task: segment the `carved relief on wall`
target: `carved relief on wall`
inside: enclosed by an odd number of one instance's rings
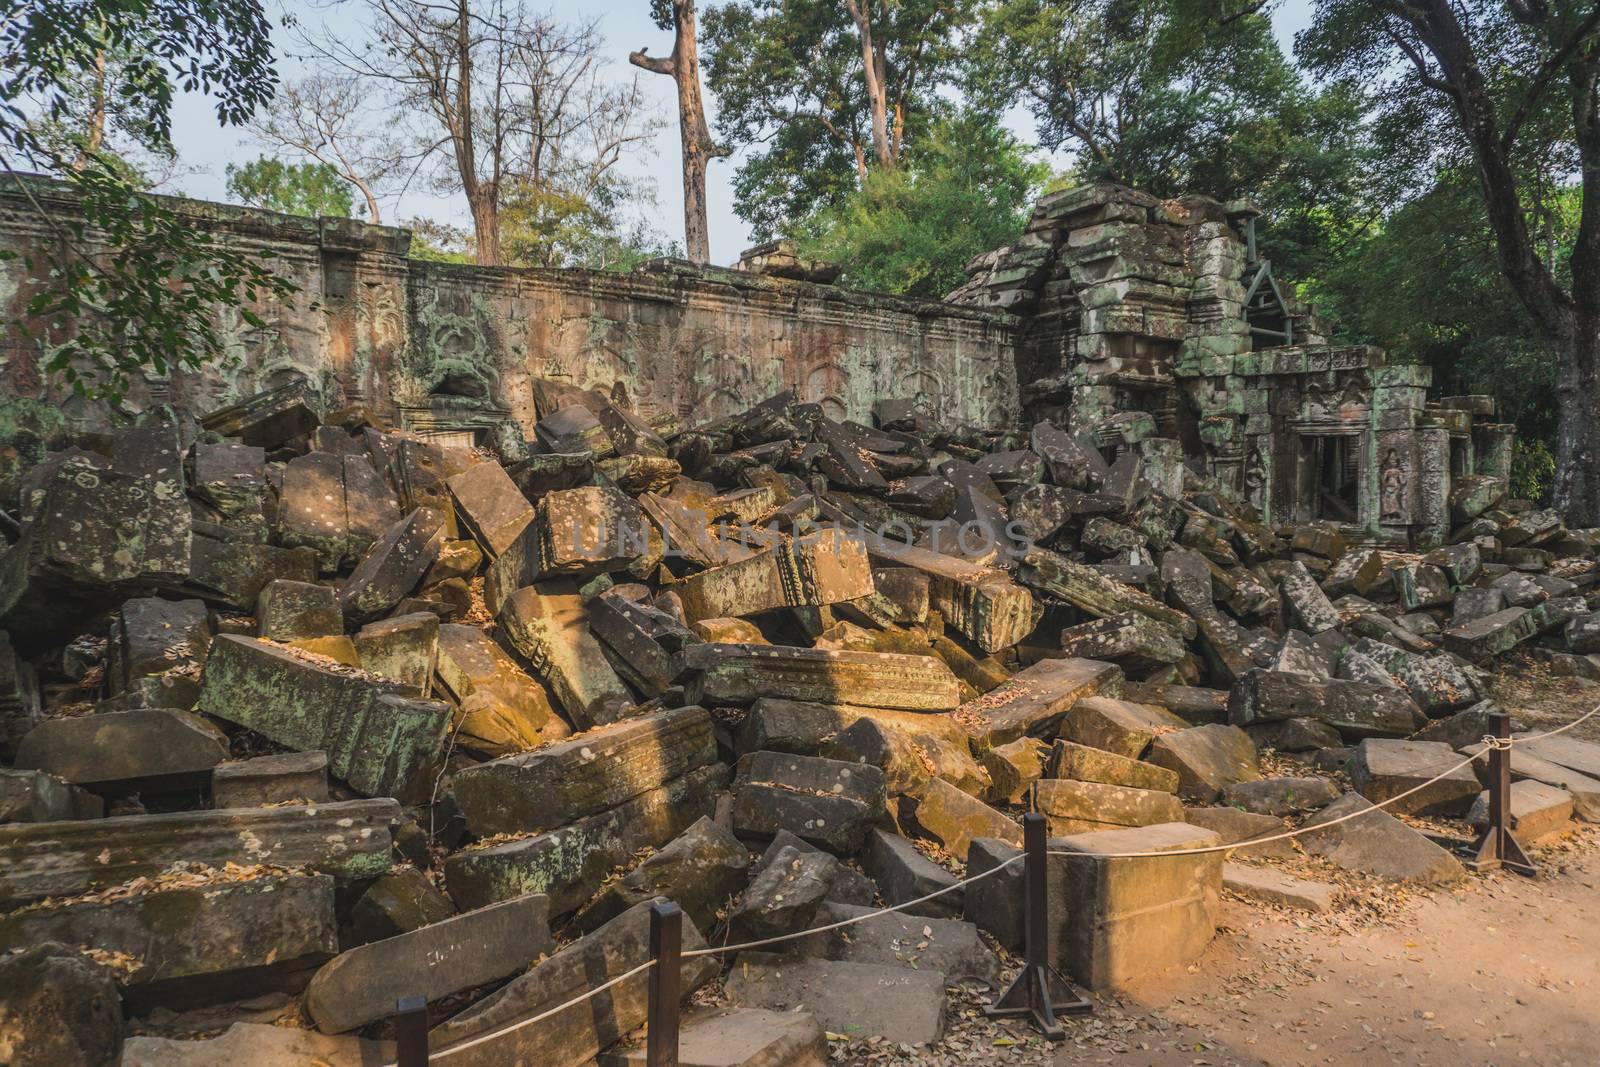
[[[1409,431],[1390,431],[1378,434],[1376,451],[1378,472],[1377,483],[1378,521],[1386,525],[1409,525],[1416,521],[1417,475],[1415,444]]]
[[[1268,435],[1252,434],[1247,437],[1242,479],[1243,498],[1264,516],[1270,518],[1269,487],[1271,483],[1270,452],[1270,440]]]

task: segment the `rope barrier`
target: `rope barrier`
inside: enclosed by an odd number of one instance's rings
[[[1269,836],[1202,848],[1136,852],[1088,853],[1049,851],[1047,855],[1061,857],[1091,856],[1097,859],[1124,859],[1203,855],[1285,840],[1325,829],[1379,811],[1446,778],[1495,749],[1508,750],[1517,745],[1566,732],[1600,712],[1599,704],[1586,714],[1559,728],[1519,738],[1499,738],[1492,735],[1483,736],[1484,748],[1428,780],[1373,805],[1326,822]],[[917,898],[807,930],[732,945],[712,946],[681,953],[684,960],[751,950],[853,926],[881,916],[902,911],[993,876],[1027,858],[1021,853],[977,875],[968,877]],[[655,965],[652,959],[556,1007],[463,1042],[430,1052],[430,1060],[441,1060],[555,1016],[651,969]],[[392,1061],[383,1067],[399,1067]]]

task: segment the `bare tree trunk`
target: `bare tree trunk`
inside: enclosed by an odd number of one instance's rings
[[[885,58],[882,44],[875,44],[871,24],[870,0],[845,0],[846,7],[857,27],[860,38],[866,87],[869,101],[871,134],[875,157],[881,166],[892,166],[895,157],[889,138]]]
[[[1472,148],[1499,267],[1527,313],[1536,338],[1556,361],[1559,419],[1553,504],[1570,526],[1600,526],[1600,115],[1595,114],[1597,64],[1593,56],[1572,58],[1569,78],[1583,186],[1581,220],[1571,259],[1572,289],[1564,289],[1540,254],[1537,240],[1530,231],[1509,150],[1516,124],[1501,132],[1499,110],[1451,0],[1425,0],[1407,10],[1406,20],[1438,64],[1443,79],[1433,76],[1415,53],[1411,57],[1425,84],[1450,96],[1462,132]]]
[[[107,59],[105,49],[98,49],[95,55],[94,91],[83,140],[78,157],[73,165],[75,170],[82,170],[93,156],[97,154],[103,145],[107,112]]]
[[[692,0],[672,0],[674,45],[671,56],[665,59],[650,57],[643,48],[629,55],[630,63],[643,69],[673,77],[676,82],[682,153],[683,191],[686,254],[691,261],[704,264],[710,261],[706,183],[709,160],[727,154],[713,144],[705,116],[698,63],[697,24]]]

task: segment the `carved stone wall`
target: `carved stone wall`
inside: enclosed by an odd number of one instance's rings
[[[787,388],[833,415],[866,421],[877,399],[915,398],[939,420],[997,428],[1014,422],[1018,409],[1014,353],[1015,318],[1002,312],[908,300],[671,261],[658,261],[632,273],[484,268],[409,259],[407,231],[344,220],[298,218],[195,201],[181,202],[199,237],[260,248],[300,290],[291,302],[257,304],[262,326],[249,327],[236,307],[219,312],[231,352],[222,365],[138,381],[125,404],[129,414],[161,403],[192,412],[204,411],[298,376],[313,382],[330,408],[359,402],[399,426],[437,433],[519,430],[529,438],[536,418],[531,382],[540,376],[609,390],[620,385],[640,410],[694,424],[732,413]],[[54,422],[93,429],[107,413],[66,394],[48,396],[39,367],[49,345],[36,329],[12,327],[0,344],[0,383],[6,402],[0,421]],[[30,199],[0,192],[0,246],[20,256],[0,264],[0,303],[9,318],[18,318],[40,281],[19,254],[44,251],[57,232]],[[35,200],[58,221],[73,218],[74,203],[51,186],[35,185]]]

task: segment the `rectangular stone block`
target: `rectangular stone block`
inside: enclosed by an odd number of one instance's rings
[[[1063,718],[1077,702],[1106,690],[1115,690],[1123,680],[1121,668],[1109,663],[1087,659],[1063,658],[1042,660],[1012,676],[1008,681],[980,697],[962,704],[959,713],[961,720],[969,725],[974,741],[981,747],[990,747],[1010,742],[1027,735],[1046,737],[1055,733]]]
[[[589,629],[588,609],[571,580],[557,579],[518,589],[507,598],[497,618],[505,638],[546,683],[571,724],[581,730],[618,721],[631,711],[634,702]]]
[[[390,825],[400,820],[400,806],[391,798],[245,810],[202,811],[0,826],[0,907],[9,908],[48,896],[72,896],[144,876],[155,876],[176,864],[199,863],[219,868],[230,862],[242,865],[265,864],[330,873],[342,884],[379,875],[390,865]]]
[[[915,711],[953,711],[960,703],[959,683],[947,666],[937,658],[902,654],[841,651],[766,645],[703,644],[687,650],[686,663],[701,672],[688,686],[688,696],[694,703],[747,705],[764,696],[828,704],[849,704]]]
[[[1050,898],[1064,904],[1050,914],[1049,929],[1053,960],[1068,974],[1094,991],[1112,990],[1196,958],[1214,938],[1220,902],[1223,853],[1120,859],[1113,854],[1140,852],[1176,853],[1221,844],[1218,834],[1183,823],[1168,823],[1136,828],[1075,835],[1050,840],[1049,850],[1074,854],[1050,857]]]
[[[487,558],[492,561],[508,550],[533,518],[533,507],[500,465],[490,461],[479,463],[448,479],[446,483],[462,525],[478,543]]]
[[[453,777],[453,793],[471,832],[480,837],[553,828],[612,808],[671,779],[716,761],[717,750],[711,719],[704,709],[693,706],[669,710],[600,728],[531,752],[505,757],[462,770]]]
[[[1034,809],[1045,815],[1051,836],[1062,836],[1123,827],[1138,827],[1183,820],[1183,807],[1174,794],[1162,791],[1065,779],[1042,779],[1034,784]]]
[[[875,590],[864,547],[858,539],[826,530],[798,542],[782,541],[748,558],[696,573],[673,587],[681,600],[687,620],[692,623],[707,618],[741,617],[788,607],[826,605],[868,596]]]
[[[354,671],[332,669],[255,639],[223,634],[214,641],[202,681],[201,709],[208,714],[244,726],[290,748],[327,753],[331,773],[358,791],[371,796],[393,796],[405,802],[419,802],[427,797],[454,713],[447,704],[406,698],[403,686]]]

